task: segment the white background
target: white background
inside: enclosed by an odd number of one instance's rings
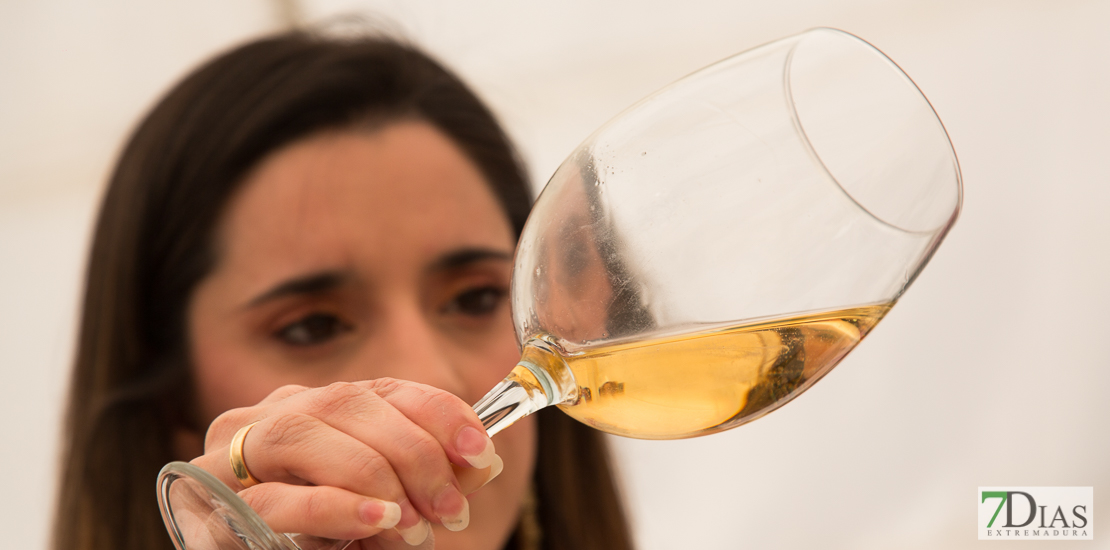
[[[283,27],[292,7],[305,21],[352,10],[382,14],[460,72],[495,107],[528,159],[535,181],[542,183],[577,142],[612,115],[663,84],[730,54],[816,26],[840,27],[870,41],[899,63],[929,97],[951,135],[963,169],[966,207],[952,234],[912,289],[865,343],[828,377],[791,405],[741,429],[698,440],[667,442],[615,441],[640,548],[976,548],[976,489],[980,486],[1095,486],[1095,510],[1110,510],[1110,338],[1105,313],[1110,301],[1110,2],[1073,0],[795,1],[469,1],[262,1],[0,1],[0,463],[0,531],[8,548],[45,548],[50,521],[61,405],[74,338],[74,316],[91,219],[109,167],[128,129],[171,82],[209,55],[253,35]],[[1105,538],[1058,544],[1070,549],[1108,548]],[[990,542],[992,549],[1018,543]]]

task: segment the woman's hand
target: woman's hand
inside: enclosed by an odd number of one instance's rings
[[[206,435],[205,454],[191,461],[216,476],[240,495],[276,532],[301,533],[329,538],[357,540],[381,534],[384,539],[419,544],[431,534],[428,519],[456,531],[467,527],[470,509],[465,497],[501,472],[502,463],[472,408],[452,394],[429,386],[391,378],[348,383],[335,383],[322,388],[283,386],[255,406],[230,410],[214,420]],[[231,470],[228,449],[237,430],[256,422],[243,442],[243,458],[252,476],[262,483],[245,489]]]

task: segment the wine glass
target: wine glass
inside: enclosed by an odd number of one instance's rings
[[[649,439],[694,437],[728,429],[760,417],[792,400],[827,373],[870,332],[919,274],[954,223],[963,197],[958,163],[945,130],[926,98],[893,62],[865,41],[842,31],[820,28],[749,50],[690,75],[640,101],[595,132],[560,165],[534,206],[519,242],[512,280],[511,306],[523,357],[507,378],[474,406],[491,436],[537,409],[556,404],[575,419],[612,434]],[[219,480],[188,464],[172,463],[159,476],[159,498],[166,524],[179,548],[340,550],[348,542],[274,533]]]

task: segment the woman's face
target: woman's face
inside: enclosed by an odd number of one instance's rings
[[[187,316],[202,420],[206,423],[228,409],[253,405],[282,385],[322,386],[332,382],[390,377],[420,382],[449,391],[472,403],[506,375],[519,357],[510,317],[507,297],[515,240],[507,217],[480,172],[445,135],[424,122],[397,122],[377,130],[324,132],[274,152],[254,169],[228,206],[218,228],[216,267],[194,292]],[[471,497],[471,526],[458,534],[436,527],[437,548],[492,548],[500,544],[511,530],[534,466],[535,422],[527,418],[494,438],[498,453],[505,461],[504,473]]]

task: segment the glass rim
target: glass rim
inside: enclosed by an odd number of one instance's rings
[[[227,506],[236,515],[242,526],[247,529],[252,540],[257,541],[265,541],[272,548],[284,548],[290,550],[297,550],[296,546],[291,545],[289,539],[276,533],[234,492],[217,478],[202,468],[186,462],[175,461],[165,465],[159,473],[157,486],[158,490],[158,499],[163,519],[176,547],[180,550],[186,549],[184,536],[180,532],[169,497],[172,484],[182,479],[187,479],[199,484],[221,503]]]
[[[924,235],[938,233],[943,236],[956,221],[962,209],[963,199],[963,185],[961,168],[950,135],[932,104],[913,79],[892,59],[881,50],[866,40],[850,32],[835,28],[819,26],[808,29],[800,33],[750,49],[725,59],[723,62],[756,49],[782,42],[797,40],[788,52],[783,71],[783,85],[792,122],[802,143],[813,160],[830,180],[835,183],[842,193],[863,212],[876,221],[899,232]],[[875,213],[856,198],[832,172],[814,147],[797,111],[791,81],[791,68],[797,47],[805,37],[814,35],[819,33],[827,33],[845,38],[878,56],[878,60],[886,65],[903,83],[908,85],[906,89],[918,99],[928,108],[933,122],[937,125],[954,172],[955,198],[948,215],[943,221],[925,229],[910,229],[894,223]]]

